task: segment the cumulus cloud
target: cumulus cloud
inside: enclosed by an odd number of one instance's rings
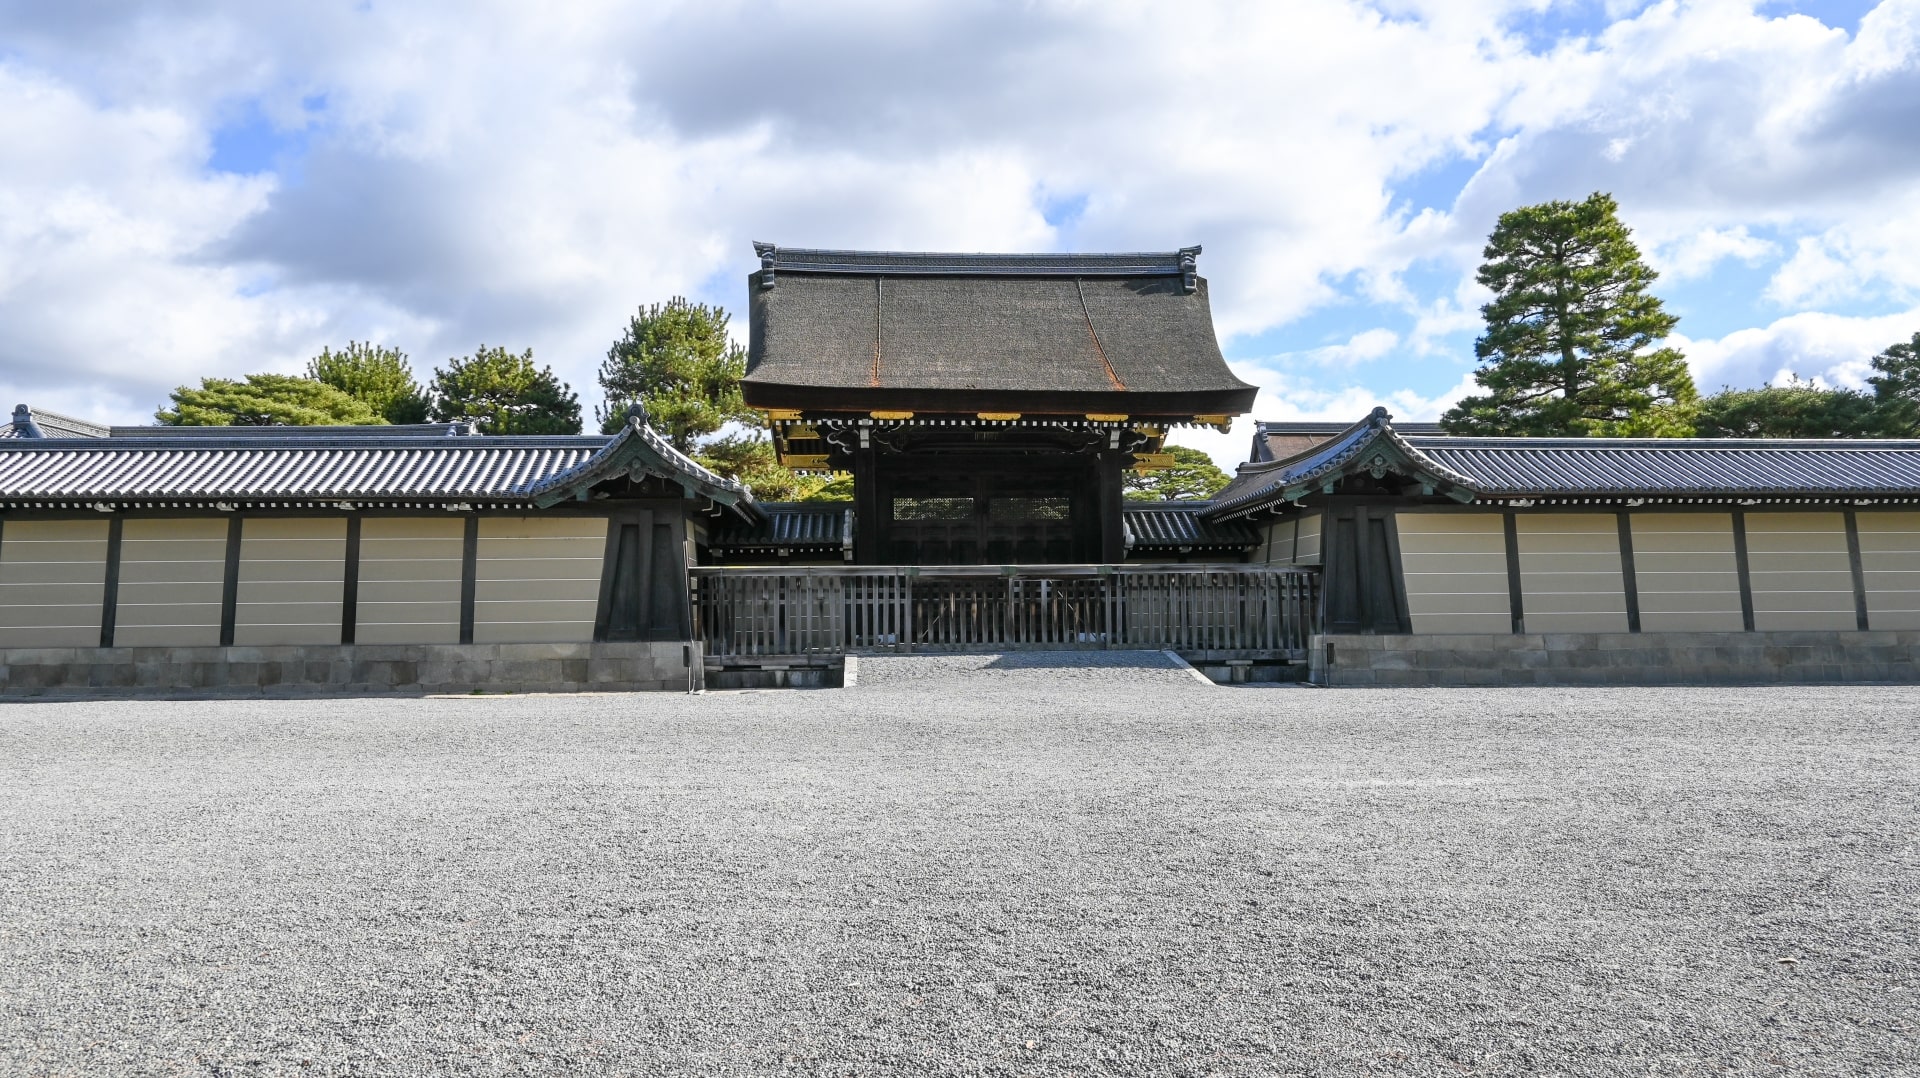
[[[1752,265],[1777,252],[1777,245],[1768,240],[1751,235],[1745,225],[1726,229],[1706,229],[1680,237],[1651,253],[1651,260],[1659,271],[1670,278],[1683,280],[1705,276],[1723,260],[1732,259]]]
[[[1245,3],[1175,9],[1134,2],[586,2],[548,10],[510,2],[265,6],[235,0],[192,0],[131,16],[110,6],[41,4],[0,11],[0,393],[106,419],[140,419],[176,384],[202,375],[295,369],[321,345],[372,336],[410,350],[421,372],[482,342],[532,348],[591,400],[594,365],[635,306],[679,293],[740,307],[754,238],[799,245],[978,250],[1168,248],[1198,241],[1227,347],[1334,305],[1380,315],[1261,364],[1261,415],[1350,419],[1381,402],[1407,417],[1431,417],[1459,392],[1422,395],[1465,372],[1483,293],[1470,276],[1495,215],[1520,203],[1613,189],[1655,260],[1675,278],[1710,277],[1728,263],[1771,267],[1770,300],[1787,311],[1872,296],[1889,312],[1907,309],[1920,282],[1920,152],[1911,138],[1920,91],[1920,0],[1888,0],[1854,34],[1739,3],[1610,3],[1603,29],[1548,31],[1532,0]],[[253,117],[272,167],[244,177],[214,167],[240,117]],[[1765,376],[1732,336],[1689,344],[1704,369]],[[1395,356],[1432,360],[1412,391]]]
[[[1261,387],[1259,413],[1236,419],[1226,434],[1204,428],[1182,429],[1173,432],[1169,441],[1205,450],[1229,473],[1241,462],[1248,461],[1255,420],[1289,420],[1352,423],[1364,418],[1376,407],[1385,406],[1397,421],[1435,421],[1455,402],[1478,389],[1470,373],[1438,394],[1427,396],[1404,388],[1384,393],[1348,381],[1330,386],[1321,381],[1264,365],[1237,362],[1232,365],[1239,377]]]
[[[1701,392],[1714,392],[1723,386],[1742,387],[1783,383],[1792,377],[1817,380],[1827,385],[1863,388],[1871,374],[1871,359],[1889,346],[1909,340],[1920,327],[1920,306],[1877,317],[1850,317],[1818,312],[1802,312],[1779,319],[1766,326],[1740,330],[1716,339],[1691,340],[1680,336],[1675,342],[1685,354]]]

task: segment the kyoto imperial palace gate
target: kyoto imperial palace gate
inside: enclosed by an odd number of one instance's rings
[[[1178,565],[1124,564],[1151,553],[1148,517],[1127,512],[1122,483],[1129,470],[1168,466],[1167,433],[1180,426],[1224,426],[1251,407],[1256,390],[1229,372],[1215,336],[1197,247],[1167,253],[1068,255],[912,254],[788,249],[760,243],[761,269],[748,278],[752,332],[744,399],[767,415],[777,455],[790,468],[852,474],[855,501],[841,519],[795,527],[783,561],[791,569],[699,568],[693,569],[696,621],[711,655],[769,655],[879,650],[1128,647],[1304,654],[1317,595],[1311,571],[1241,565],[1253,535],[1208,532],[1188,510]],[[721,533],[710,540],[713,563],[736,564],[750,545]],[[795,551],[829,531],[842,542]]]
[[[1176,426],[1223,426],[1251,408],[1256,390],[1229,372],[1214,336],[1205,281],[1194,272],[1198,247],[1165,254],[1077,255],[957,255],[788,250],[762,244],[762,269],[750,278],[751,340],[744,399],[768,415],[778,456],[788,467],[850,472],[854,482],[853,562],[863,565],[1119,563],[1125,559],[1122,476],[1130,467],[1163,465],[1165,434]]]

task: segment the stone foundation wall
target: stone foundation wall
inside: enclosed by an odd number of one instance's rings
[[[1570,633],[1423,635],[1315,635],[1310,652],[1310,681],[1324,686],[1611,685],[1920,682],[1920,631],[1793,631],[1751,632]]]
[[[156,647],[0,649],[0,696],[222,694],[542,692],[688,690],[690,670],[697,678],[702,662],[696,650],[682,642],[439,645],[303,645],[165,648]]]

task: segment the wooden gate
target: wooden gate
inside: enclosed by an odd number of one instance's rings
[[[1241,652],[1301,658],[1319,623],[1319,578],[1316,570],[1235,565],[1126,566],[1122,565],[1049,566],[698,568],[692,570],[695,633],[709,656],[805,656],[867,651],[915,652],[1167,648],[1186,651]]]

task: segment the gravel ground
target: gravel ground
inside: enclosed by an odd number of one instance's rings
[[[1391,691],[1211,688],[1151,654],[1068,668],[1045,658],[866,659],[854,690],[623,696],[23,703],[0,706],[0,1075],[1113,1074],[1912,1074],[1920,1071],[1919,726],[1911,688]]]

